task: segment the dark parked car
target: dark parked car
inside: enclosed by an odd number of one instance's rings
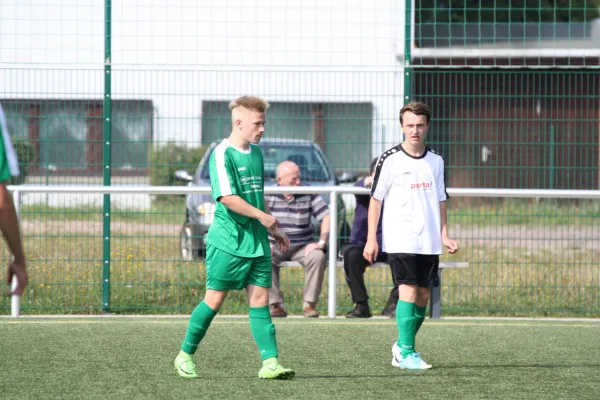
[[[319,147],[312,142],[307,140],[271,139],[261,139],[260,146],[263,151],[265,167],[264,186],[272,186],[276,184],[275,171],[278,164],[286,160],[292,161],[300,166],[303,184],[315,186],[332,186],[342,183],[355,182],[357,174],[346,172],[336,177],[329,162]],[[205,250],[205,239],[208,229],[214,218],[215,204],[210,194],[191,194],[186,197],[186,218],[180,233],[180,243],[181,257],[185,260],[192,260],[204,256]],[[217,143],[213,143],[205,154],[193,176],[184,170],[175,171],[175,177],[180,180],[188,182],[188,186],[210,186],[209,169],[208,163],[209,158]],[[346,220],[346,212],[343,200],[339,197],[338,206],[339,238],[349,237],[350,228]],[[320,230],[320,224],[313,220],[316,236]],[[324,200],[329,204],[329,195],[323,195]]]

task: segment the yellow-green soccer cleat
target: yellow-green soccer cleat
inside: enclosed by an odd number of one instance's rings
[[[189,356],[184,356],[178,355],[174,361],[174,365],[175,369],[180,376],[184,378],[193,379],[200,377],[196,374],[196,367],[191,357]]]
[[[274,362],[276,363],[271,363],[263,366],[260,370],[258,374],[259,378],[264,379],[292,380],[296,373],[290,369],[282,367],[278,362]]]

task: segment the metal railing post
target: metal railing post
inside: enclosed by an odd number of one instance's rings
[[[20,316],[20,296],[14,294],[11,298],[11,317],[15,318]],[[21,195],[20,191],[16,190],[13,194],[13,198],[16,214],[19,221],[21,220],[20,215],[20,211]],[[17,278],[14,276],[11,283],[11,291],[16,290],[18,283]]]
[[[336,302],[337,292],[336,293],[337,279],[336,275],[337,269],[337,242],[338,236],[337,227],[338,223],[337,206],[337,191],[334,189],[330,194],[330,221],[329,244],[329,271],[328,278],[329,282],[328,289],[328,318],[335,318],[337,306]]]
[[[104,61],[104,90],[103,113],[103,185],[106,187],[111,187],[112,167],[112,63],[111,57],[112,51],[112,4],[111,0],[105,0],[105,38]],[[102,282],[102,308],[104,313],[110,313],[110,286],[111,264],[111,221],[112,217],[111,208],[111,195],[106,193],[103,195],[103,218],[102,233],[103,237],[102,256],[103,261]]]

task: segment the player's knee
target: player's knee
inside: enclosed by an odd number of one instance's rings
[[[418,293],[417,285],[416,284],[406,283],[401,283],[399,287],[399,300],[403,300],[402,301],[414,303],[417,299]]]
[[[418,303],[425,304],[429,301],[430,297],[430,288],[420,287],[417,290],[417,299]]]
[[[248,285],[247,289],[248,293],[250,307],[263,307],[268,305],[269,299],[269,290],[270,289],[254,285]]]
[[[225,299],[227,292],[223,291],[211,290],[207,290],[205,296],[204,301],[212,310],[218,311],[221,307]]]
[[[262,307],[267,306],[269,301],[268,292],[265,292],[265,294],[257,296],[255,296],[252,300],[251,298],[250,305],[252,307]]]

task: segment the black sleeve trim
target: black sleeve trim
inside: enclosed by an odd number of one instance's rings
[[[403,150],[400,144],[386,151],[379,157],[375,171],[373,182],[371,189],[371,196],[373,195],[376,189],[384,161],[391,155],[399,151]]]

